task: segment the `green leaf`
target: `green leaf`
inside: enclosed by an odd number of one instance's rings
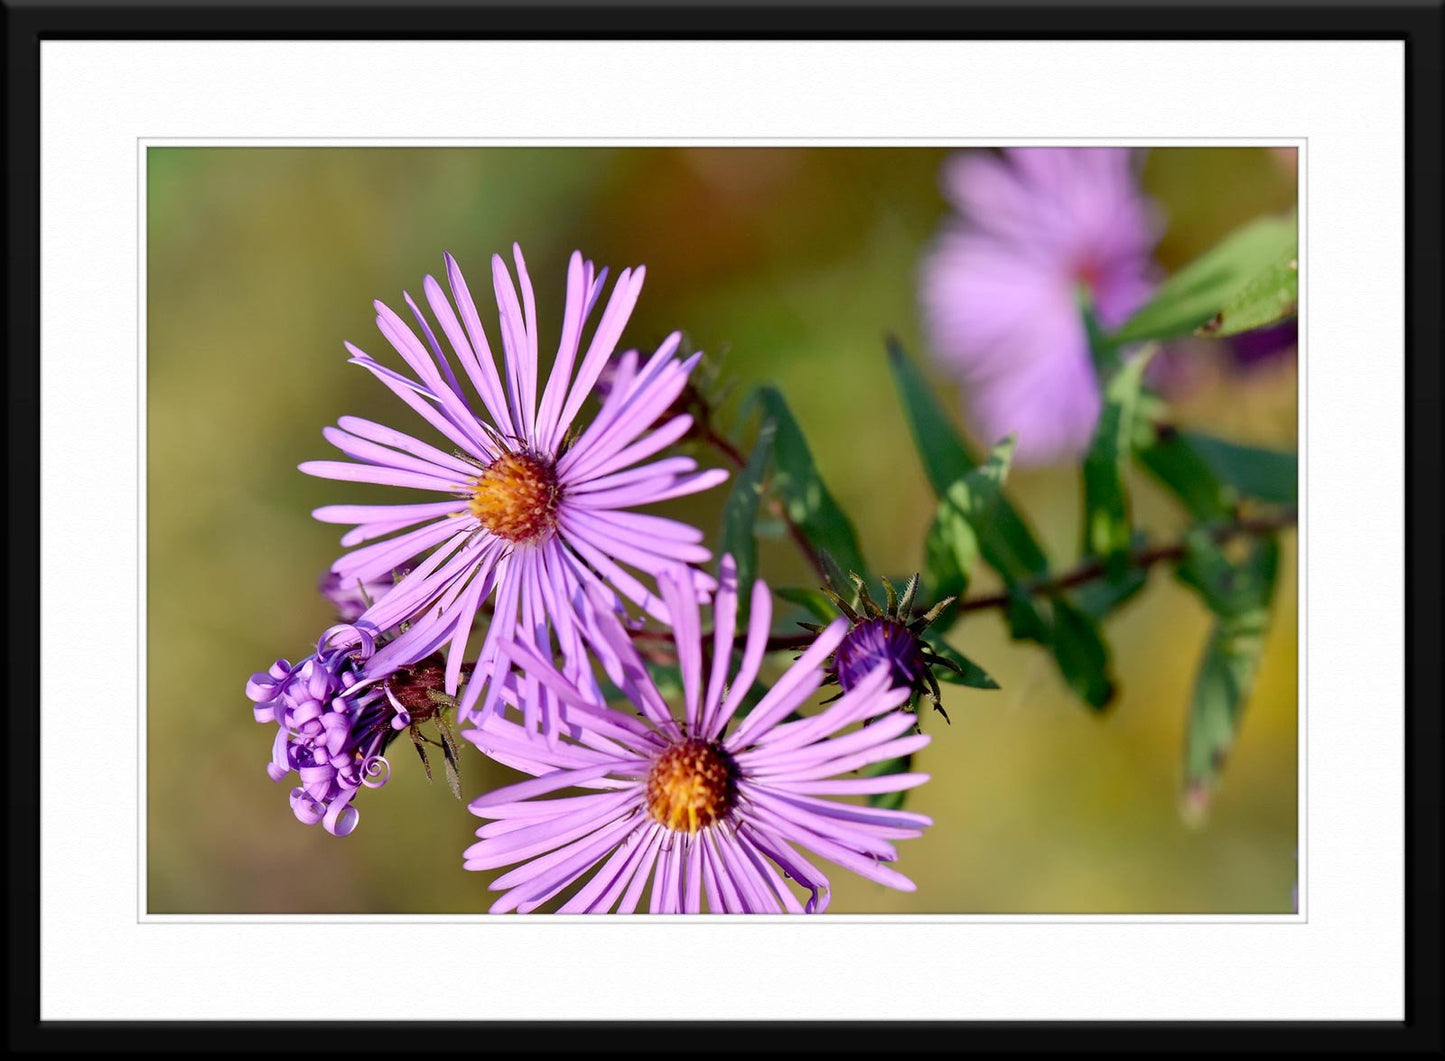
[[[972,566],[978,551],[977,538],[966,517],[953,501],[946,497],[937,506],[935,517],[925,536],[925,580],[934,601],[950,596],[961,597],[967,589]]]
[[[835,559],[825,548],[819,551],[819,558],[825,579],[844,600],[853,600],[856,596],[856,591],[853,587],[847,573],[842,570]]]
[[[1182,431],[1180,437],[1210,469],[1218,479],[1244,496],[1279,504],[1295,504],[1298,494],[1298,468],[1297,455],[1293,453],[1241,445],[1198,432]]]
[[[757,546],[755,527],[764,481],[774,448],[775,426],[772,421],[765,421],[744,467],[733,480],[723,513],[720,537],[719,556],[731,554],[737,566],[738,594],[740,617],[744,617],[751,597],[751,588],[757,576]]]
[[[872,777],[906,773],[910,771],[913,757],[909,755],[872,764],[859,769],[858,774],[863,777]],[[891,810],[901,809],[906,801],[908,790],[895,792],[875,793],[868,796],[867,801],[870,806]]]
[[[1022,589],[1010,590],[1009,599],[1004,613],[1011,637],[1015,640],[1030,640],[1046,646],[1052,643],[1051,622],[1029,593]]]
[[[1049,566],[1046,555],[1017,511],[1000,495],[990,518],[973,526],[980,554],[1004,579],[1011,592],[1005,615],[1014,640],[1031,640],[1051,648],[1059,668],[1071,688],[1096,710],[1110,703],[1115,689],[1108,673],[1108,653],[1094,618],[1060,594],[1054,597],[1051,617],[1030,594],[1026,585],[1046,578]],[[954,483],[979,466],[935,400],[931,388],[896,340],[888,339],[890,363],[915,443],[934,491],[943,498]]]
[[[936,495],[942,500],[952,485],[980,465],[936,401],[931,386],[894,337],[888,337],[888,349],[890,365],[908,423],[926,473]],[[1023,519],[1005,497],[1000,497],[987,524],[974,526],[979,554],[1011,586],[1048,573],[1048,558]],[[1026,594],[1021,594],[1008,610],[1010,628],[1015,638],[1026,638],[1047,643],[1048,620],[1040,613],[1037,604]]]
[[[1258,291],[1253,303],[1266,299],[1271,287],[1268,278],[1276,273],[1279,267],[1297,257],[1297,226],[1295,216],[1260,218],[1242,227],[1206,253],[1178,271],[1161,286],[1153,298],[1112,336],[1116,344],[1187,335],[1219,316],[1227,307],[1237,313],[1249,291]]]
[[[887,343],[890,365],[908,423],[927,476],[936,495],[941,497],[950,485],[975,468],[978,462],[955,431],[948,417],[935,400],[931,386],[894,337],[888,336]]]
[[[1237,734],[1244,707],[1252,689],[1262,653],[1278,568],[1278,543],[1273,537],[1254,541],[1247,558],[1234,565],[1206,533],[1200,532],[1190,535],[1186,558],[1177,571],[1180,578],[1200,592],[1216,619],[1196,676],[1185,739],[1182,811],[1189,820],[1202,821]]]
[[[450,727],[443,716],[437,716],[437,727],[442,744],[446,776],[450,790],[456,799],[462,800],[458,749]]]
[[[797,587],[778,587],[772,589],[774,596],[804,608],[812,617],[826,624],[839,616],[838,610],[823,593],[816,589]]]
[[[1075,588],[1071,592],[1071,600],[1084,613],[1097,622],[1112,613],[1142,590],[1148,580],[1148,571],[1140,567],[1130,567],[1119,577],[1107,579],[1098,579]],[[1136,543],[1140,537],[1136,535]]]
[[[931,629],[923,633],[922,638],[935,654],[948,661],[954,666],[938,666],[932,671],[939,681],[981,689],[998,689],[998,683],[981,667],[948,644],[941,635]]]
[[[426,751],[425,742],[417,726],[408,727],[411,738],[423,765],[426,780],[430,783],[432,779],[432,775],[429,758]]]
[[[664,699],[674,699],[682,695],[683,687],[680,667],[676,664],[659,662],[645,658],[644,664],[655,686]]]
[[[1114,697],[1115,687],[1109,675],[1109,660],[1108,651],[1096,622],[1061,594],[1053,598],[1053,649],[1056,662],[1069,687],[1092,708],[1099,711],[1107,707]]]
[[[1216,316],[1195,330],[1197,335],[1220,338],[1268,326],[1298,314],[1298,265],[1296,248],[1292,245],[1289,258],[1275,262],[1259,273],[1228,301]]]
[[[677,664],[660,662],[644,657],[644,665],[652,681],[665,700],[674,701],[682,695],[682,684],[681,671]],[[630,700],[627,694],[603,675],[599,683],[604,702],[611,703]],[[669,641],[668,648],[672,647]]]
[[[755,399],[761,403],[765,416],[775,424],[773,488],[782,500],[790,517],[814,547],[827,550],[846,571],[867,572],[852,522],[830,493],[815,466],[807,443],[782,394],[774,386],[764,386],[755,391]]]
[[[1155,351],[1151,346],[1121,365],[1104,388],[1104,404],[1091,446],[1083,463],[1085,495],[1085,552],[1108,560],[1111,577],[1124,577],[1127,573],[1128,556],[1132,541],[1132,528],[1124,474],[1136,431],[1135,420],[1145,367]]]
[[[1006,479],[1016,442],[1011,436],[996,446],[985,463],[972,469],[948,487],[940,501],[925,540],[925,580],[935,601],[950,596],[962,596],[969,582],[973,564],[979,552],[979,534],[988,532],[998,511],[1002,485]]]
[[[1252,543],[1247,559],[1233,564],[1205,528],[1197,528],[1186,535],[1186,552],[1176,571],[1177,578],[1197,591],[1215,616],[1229,618],[1250,614],[1268,605],[1278,568],[1278,544],[1274,538],[1261,538]]]
[[[1194,518],[1203,521],[1225,519],[1232,516],[1238,493],[1220,481],[1214,470],[1184,434],[1166,425],[1155,425],[1152,440],[1136,450],[1136,457],[1144,468],[1177,497]]]

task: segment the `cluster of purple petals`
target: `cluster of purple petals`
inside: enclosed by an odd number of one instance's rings
[[[361,787],[380,787],[389,776],[389,764],[381,754],[390,737],[410,724],[409,716],[363,668],[376,648],[371,630],[342,624],[329,629],[321,638],[316,652],[295,664],[279,658],[268,671],[253,674],[245,687],[257,721],[278,726],[267,774],[278,783],[294,772],[301,781],[290,792],[290,803],[297,819],[306,824],[320,823],[331,834],[344,837],[356,828],[360,812],[350,803]],[[336,641],[357,643],[337,648]]]
[[[903,623],[887,618],[865,620],[853,628],[840,642],[836,655],[836,673],[841,688],[846,692],[855,687],[880,664],[887,664],[894,688],[908,688],[914,686],[923,676],[925,665],[920,640]]]

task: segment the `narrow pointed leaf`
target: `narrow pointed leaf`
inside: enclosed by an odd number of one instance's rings
[[[1239,300],[1251,290],[1269,290],[1268,277],[1297,256],[1297,226],[1295,216],[1260,218],[1236,230],[1216,246],[1175,273],[1158,289],[1153,298],[1114,334],[1116,345],[1150,339],[1165,339],[1188,335],[1220,316],[1223,329],[1222,311],[1232,306],[1231,312],[1239,312]]]
[[[888,347],[890,364],[906,417],[927,476],[937,496],[944,497],[950,486],[980,464],[954,429],[948,417],[937,403],[931,386],[896,341],[890,337]],[[979,550],[984,560],[1010,583],[1046,573],[1048,559],[1028,526],[1014,508],[1003,498],[987,532],[979,536]]]
[[[1138,567],[1130,567],[1119,577],[1108,579],[1098,579],[1073,589],[1070,596],[1077,607],[1096,622],[1111,614],[1135,596],[1148,582],[1148,570]]]
[[[1234,443],[1199,432],[1183,431],[1179,436],[1210,469],[1219,480],[1243,496],[1271,503],[1284,504],[1296,503],[1298,495],[1298,462],[1296,453],[1273,450]]]
[[[925,538],[925,574],[932,597],[962,596],[968,587],[972,567],[978,552],[977,538],[966,517],[955,501],[946,497],[938,503],[935,516]]]
[[[1109,654],[1098,625],[1092,618],[1063,596],[1057,596],[1052,600],[1053,622],[1053,652],[1058,666],[1070,688],[1089,706],[1098,712],[1105,709],[1114,698],[1115,686],[1109,672]]]
[[[831,622],[840,613],[822,592],[814,589],[798,587],[778,587],[771,590],[775,596],[803,608],[809,615],[823,623]]]
[[[1298,270],[1297,247],[1292,244],[1281,257],[1255,276],[1225,304],[1216,316],[1195,330],[1197,335],[1221,338],[1269,326],[1298,315]]]
[[[1197,590],[1215,615],[1215,622],[1197,673],[1190,708],[1184,749],[1183,812],[1193,822],[1202,820],[1238,732],[1241,717],[1255,679],[1263,649],[1278,567],[1278,544],[1273,538],[1257,541],[1245,561],[1233,565],[1205,534],[1191,537],[1189,554],[1178,570],[1180,579]]]
[[[772,487],[785,506],[789,516],[815,548],[827,550],[844,570],[867,571],[853,524],[831,494],[817,469],[803,433],[780,391],[770,385],[755,391],[755,400],[760,403],[764,414],[775,426]]]
[[[455,744],[450,728],[443,718],[438,718],[438,729],[441,739],[445,764],[445,770],[448,784],[455,798],[462,799],[461,790],[458,749]]]
[[[1167,425],[1155,425],[1149,432],[1152,438],[1137,450],[1136,456],[1142,466],[1180,501],[1193,517],[1201,521],[1223,519],[1231,516],[1238,497],[1237,491],[1223,483],[1186,435]]]
[[[432,774],[428,755],[426,751],[424,742],[416,726],[411,726],[408,731],[423,765],[425,775],[428,782],[432,782]]]
[[[723,513],[720,539],[719,556],[731,554],[737,566],[740,612],[745,613],[757,575],[757,545],[755,528],[764,482],[772,456],[775,427],[770,420],[763,425],[744,467],[733,480]]]
[[[981,689],[996,689],[1000,686],[984,669],[948,644],[940,635],[930,630],[921,635],[934,653],[953,664],[958,670],[942,665],[933,667],[933,673],[939,681]]]
[[[1127,576],[1132,534],[1129,500],[1125,482],[1125,472],[1135,435],[1135,418],[1145,369],[1154,351],[1149,348],[1120,365],[1104,389],[1104,404],[1092,443],[1083,463],[1085,503],[1085,552],[1108,560],[1111,579]]]
[[[933,599],[938,600],[948,596],[962,596],[970,581],[973,564],[979,552],[979,537],[991,530],[1000,505],[1002,486],[1006,478],[1015,446],[1014,438],[1009,437],[996,446],[985,463],[974,468],[949,485],[939,502],[934,520],[925,539],[925,574]]]
[[[1004,578],[1011,595],[1004,615],[1015,640],[1031,640],[1050,648],[1067,683],[1090,706],[1100,710],[1111,701],[1115,689],[1108,673],[1108,653],[1095,619],[1061,594],[1053,598],[1052,614],[1033,597],[1028,587],[1046,579],[1049,567],[1047,557],[1025,522],[1002,495],[988,524],[974,527],[980,556]],[[895,339],[889,338],[888,346],[891,369],[918,452],[935,492],[943,497],[954,482],[979,466],[939,406],[928,383]]]

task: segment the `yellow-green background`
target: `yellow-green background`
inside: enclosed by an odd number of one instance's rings
[[[298,461],[333,455],[319,431],[347,412],[415,428],[416,417],[343,353],[344,338],[385,360],[392,354],[373,326],[373,298],[397,305],[454,252],[488,314],[490,254],[521,242],[537,291],[544,346],[558,329],[567,255],[575,248],[613,269],[645,262],[649,276],[624,343],[648,349],[674,328],[714,356],[735,388],[724,409],[726,426],[742,392],[766,379],[782,386],[874,567],[891,573],[916,567],[932,502],[892,391],[881,339],[890,330],[923,356],[914,289],[918,260],[946,214],[936,179],[943,149],[362,149],[150,148],[148,160],[148,907],[153,912],[479,912],[490,900],[484,876],[460,868],[476,823],[441,781],[429,786],[406,740],[394,746],[391,783],[358,796],[361,826],[345,840],[299,824],[264,769],[274,730],[254,723],[243,683],[278,655],[301,656],[332,617],[314,582],[338,552],[339,528],[312,521],[309,510],[372,489],[301,476]],[[1178,814],[1181,745],[1189,687],[1209,620],[1199,604],[1163,571],[1107,626],[1122,694],[1104,718],[1073,702],[1042,651],[1010,642],[996,614],[969,616],[951,638],[1001,682],[999,693],[945,688],[952,725],[925,718],[934,739],[917,765],[934,776],[909,803],[937,821],[922,839],[902,843],[900,867],[919,887],[905,895],[835,872],[834,912],[1265,912],[1289,910],[1296,873],[1297,639],[1295,541],[1291,534],[1260,679],[1209,821],[1192,828]],[[1287,158],[1263,149],[1156,149],[1143,175],[1169,220],[1158,258],[1173,268],[1255,213],[1293,204],[1296,178]],[[1293,360],[1234,377],[1206,347],[1188,352],[1194,383],[1178,418],[1236,438],[1293,448],[1297,424]],[[1061,563],[1075,559],[1080,490],[1076,469],[1017,470],[1009,486]],[[1161,536],[1181,528],[1182,516],[1151,482],[1134,477],[1136,518]],[[763,548],[764,576],[776,584],[806,580],[806,567],[781,541]],[[471,796],[511,776],[466,747],[462,784]],[[724,490],[671,509],[715,534]]]

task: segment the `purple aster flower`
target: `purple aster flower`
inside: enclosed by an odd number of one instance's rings
[[[669,566],[708,560],[702,532],[681,523],[629,509],[702,490],[727,478],[724,470],[698,471],[695,460],[681,456],[651,459],[687,434],[693,420],[685,414],[657,422],[683,391],[698,357],[676,358],[681,335],[674,333],[645,361],[633,350],[620,355],[609,392],[589,424],[579,425],[580,415],[629,318],[643,281],[644,269],[623,270],[584,351],[582,333],[606,279],[576,252],[571,257],[559,347],[545,388],[539,389],[539,332],[533,292],[519,247],[513,247],[521,297],[499,255],[491,263],[505,363],[499,375],[476,305],[454,258],[444,258],[452,301],[430,275],[423,281],[426,300],[451,350],[451,358],[417,303],[404,295],[422,337],[385,304],[376,302],[378,327],[414,375],[395,373],[349,343],[352,360],[368,369],[448,442],[447,451],[373,421],[344,416],[323,434],[355,463],[317,460],[300,465],[305,473],[346,481],[406,487],[432,497],[418,504],[330,505],[313,512],[318,520],[355,525],[341,540],[344,546],[360,546],[333,563],[332,570],[348,583],[375,581],[402,563],[416,561],[416,567],[362,617],[381,630],[410,623],[404,633],[377,651],[375,664],[386,668],[448,646],[446,693],[455,695],[474,619],[490,603],[492,616],[477,658],[476,679],[467,683],[459,715],[469,718],[490,678],[499,645],[521,637],[547,658],[560,648],[570,680],[585,684],[593,679],[579,633],[596,598],[619,610],[625,598],[662,623],[670,617],[660,597],[632,572],[654,577]],[[557,703],[544,688],[527,700],[527,724],[551,731]],[[607,589],[603,598],[579,592],[583,586]],[[479,714],[496,705],[489,695]]]
[[[257,721],[278,725],[267,774],[278,783],[294,771],[302,782],[290,791],[290,804],[297,818],[305,824],[322,823],[327,832],[343,837],[355,829],[360,813],[350,802],[361,787],[380,787],[389,778],[390,766],[381,753],[392,738],[411,724],[409,713],[373,678],[367,678],[362,670],[376,648],[371,630],[343,625],[330,628],[321,638],[316,652],[294,665],[280,658],[265,672],[253,674],[245,687]]]
[[[725,557],[714,603],[711,663],[706,664],[698,605],[685,571],[658,577],[673,618],[683,704],[666,704],[620,624],[600,621],[586,635],[618,665],[612,677],[639,714],[604,706],[570,683],[530,646],[520,642],[503,649],[527,677],[552,688],[564,707],[565,738],[549,747],[500,714],[465,735],[490,756],[535,776],[475,799],[471,811],[489,820],[465,855],[466,869],[514,868],[490,884],[502,894],[491,910],[530,912],[580,882],[560,912],[634,912],[650,882],[650,912],[726,912],[814,912],[826,909],[830,883],[802,850],[889,887],[913,891],[914,884],[888,865],[898,857],[892,841],[919,836],[932,821],[924,815],[845,803],[832,797],[900,791],[927,781],[927,774],[844,777],[869,764],[910,754],[928,743],[909,714],[895,709],[909,697],[906,689],[891,689],[887,664],[876,666],[846,694],[811,717],[796,714],[825,680],[824,663],[849,626],[842,618],[831,624],[743,717],[737,721],[766,651],[771,611],[768,587],[757,582],[740,667],[730,674],[738,599],[734,564]],[[504,698],[519,700],[515,674],[505,682]],[[811,893],[804,904],[794,893],[789,878]],[[542,798],[575,787],[583,794]]]
[[[1160,233],[1153,207],[1139,189],[1128,148],[1014,148],[997,155],[973,151],[950,159],[943,174],[944,191],[960,213],[923,263],[920,292],[925,325],[936,357],[962,385],[968,418],[985,442],[1018,433],[1017,461],[1039,463],[1080,454],[1089,444],[1102,404],[1080,308],[1081,292],[1104,327],[1117,328],[1149,297],[1155,279],[1151,255]]]

